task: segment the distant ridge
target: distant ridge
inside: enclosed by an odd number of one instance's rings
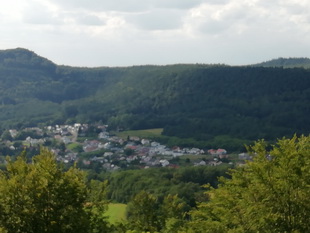
[[[279,58],[264,62],[252,65],[252,66],[259,67],[275,67],[292,68],[304,68],[309,69],[310,67],[310,59],[308,58],[283,58],[281,57]]]
[[[43,57],[28,49],[19,47],[17,48],[0,50],[0,65],[8,67],[17,67],[15,66],[23,67],[42,68],[42,67],[46,68],[48,67],[53,70],[58,65],[47,59]],[[294,68],[303,68],[310,69],[310,58],[304,57],[292,57],[286,58],[280,57],[275,59],[255,64],[247,65],[253,67],[273,67]],[[203,64],[201,65],[220,66],[229,66],[231,65],[209,64]],[[177,65],[190,66],[195,64],[174,64]],[[77,68],[79,67],[68,66],[68,67]],[[148,65],[141,65],[141,67],[146,66],[150,66]]]
[[[52,70],[56,68],[56,64],[55,64],[51,61],[45,58],[38,55],[34,52],[24,48],[18,48],[14,49],[0,50],[0,65],[4,66],[5,67],[19,67],[39,69],[48,69]]]
[[[142,129],[163,128],[163,136],[173,136],[168,144],[188,147],[189,145],[201,148],[223,148],[233,151],[239,151],[243,149],[243,145],[260,138],[267,140],[275,140],[284,136],[290,137],[294,134],[310,134],[310,110],[309,106],[310,96],[310,69],[294,69],[274,68],[274,66],[287,67],[309,67],[310,61],[306,58],[282,58],[251,66],[237,66],[194,64],[184,64],[160,66],[102,67],[95,68],[59,66],[29,50],[20,48],[0,51],[0,133],[6,129],[30,127],[38,125],[52,125],[78,122],[82,123],[103,122],[108,124],[111,129]]]

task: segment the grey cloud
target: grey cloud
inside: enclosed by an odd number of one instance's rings
[[[23,14],[23,18],[24,22],[31,24],[56,24],[56,25],[65,23],[65,19],[70,19],[74,21],[79,24],[86,25],[104,25],[105,23],[106,22],[97,16],[87,12],[84,11],[86,10],[80,10],[78,9],[72,12],[68,11],[62,11],[54,12],[50,11],[47,7],[41,4],[32,2],[33,3],[24,9]]]
[[[238,34],[250,27],[259,27],[265,24],[270,25],[270,20],[272,10],[267,10],[256,7],[252,5],[249,5],[244,2],[236,2],[223,6],[214,6],[206,5],[201,8],[201,16],[196,18],[191,19],[191,25],[197,24],[197,27],[192,26],[201,33],[218,35],[228,31],[227,33]]]
[[[83,24],[84,25],[97,26],[104,25],[106,22],[97,16],[88,14],[77,14],[74,16],[76,19],[77,23]]]
[[[92,1],[86,0],[50,0],[50,2],[56,3],[64,7],[71,8],[82,8],[97,11],[111,11],[134,12],[138,12],[156,8],[185,9],[189,9],[202,3],[206,1],[202,0],[181,0],[183,1],[177,0],[112,0],[90,0]],[[225,0],[218,0],[221,1],[227,1]],[[213,3],[216,0],[212,0]]]
[[[281,6],[285,8],[287,13],[291,15],[304,15],[308,16],[309,15],[310,5],[310,3],[308,6],[304,6],[299,4],[288,4],[283,6]]]
[[[164,8],[181,9],[189,9],[194,7],[206,1],[200,0],[181,1],[179,0],[152,0],[154,1],[150,1],[154,7],[160,8]]]
[[[228,30],[231,26],[232,25],[228,22],[226,21],[222,21],[210,20],[200,25],[199,30],[201,32],[207,34],[218,34],[223,32],[224,31]]]
[[[183,11],[175,10],[155,10],[149,12],[138,14],[132,15],[126,18],[127,19],[129,23],[135,24],[136,26],[141,28],[145,30],[161,30],[176,29],[182,26],[182,17],[184,13]]]
[[[298,5],[293,5],[295,6],[291,6],[287,8],[287,11],[292,14],[296,14],[297,15],[307,13],[307,15],[309,11],[308,10],[310,9],[306,9],[302,6]]]
[[[24,9],[23,14],[23,18],[24,22],[31,24],[58,24],[62,23],[60,19],[56,16],[54,16],[52,12],[43,5],[37,3],[33,3],[33,4]]]
[[[247,17],[247,16],[251,14],[251,8],[243,6],[239,6],[234,8],[230,10],[229,10],[223,14],[223,20],[233,20],[233,21],[241,19],[241,20],[245,20]]]
[[[149,5],[148,1],[138,0],[90,0],[92,1],[86,0],[51,0],[49,1],[57,4],[63,7],[71,9],[81,9],[81,8],[90,10],[95,11],[120,11],[127,12],[142,11],[146,9],[148,9]]]

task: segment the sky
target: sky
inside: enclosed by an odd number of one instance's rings
[[[0,50],[15,48],[19,47],[29,49],[59,65],[95,67],[102,66],[126,66],[152,64],[156,65],[192,63],[242,65],[258,63],[281,57],[310,57],[310,0],[304,0],[8,0],[1,0],[0,15]]]

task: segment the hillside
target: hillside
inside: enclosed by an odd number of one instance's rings
[[[310,106],[310,85],[309,70],[300,68],[286,69],[275,67],[233,67],[221,65],[180,65],[158,66],[141,66],[117,68],[102,67],[96,68],[85,68],[58,66],[50,61],[24,49],[0,50],[0,120],[2,128],[8,128],[32,126],[38,124],[56,124],[78,122],[91,122],[98,121],[107,122],[111,128],[120,129],[133,129],[164,128],[163,135],[191,138],[185,142],[207,147],[216,146],[237,149],[236,145],[240,145],[259,138],[270,140],[294,134],[310,134]]]
[[[305,68],[309,69],[310,67],[310,59],[308,58],[279,58],[277,59],[272,59],[272,60],[256,64],[253,66],[262,67],[275,67],[292,68]]]

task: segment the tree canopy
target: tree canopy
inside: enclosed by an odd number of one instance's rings
[[[54,155],[42,147],[40,155],[33,157],[31,163],[27,163],[24,153],[18,157],[16,161],[7,160],[7,169],[4,171],[0,171],[0,228],[5,232],[11,233],[21,232],[25,233],[56,232],[105,232],[107,225],[103,216],[103,212],[102,203],[97,201],[93,198],[94,189],[90,193],[90,189],[86,186],[84,173],[73,167],[67,171],[63,171],[61,167],[56,163]],[[101,231],[94,231],[100,223]],[[98,209],[102,210],[99,214],[95,211]],[[104,188],[99,185],[97,189]]]
[[[221,184],[218,189],[212,189],[206,194],[210,197],[210,202],[201,203],[198,210],[193,210],[191,214],[192,219],[188,224],[189,232],[310,232],[309,216],[310,212],[310,203],[308,199],[310,192],[310,137],[302,136],[298,138],[295,136],[290,139],[282,139],[269,150],[266,143],[262,141],[257,142],[254,146],[250,148],[255,157],[253,161],[240,168],[231,171],[232,179],[221,179]]]

